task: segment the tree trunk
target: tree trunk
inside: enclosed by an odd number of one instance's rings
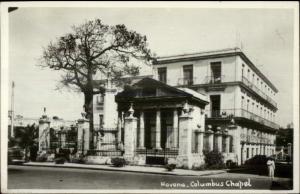
[[[89,119],[89,124],[90,138],[90,149],[93,150],[94,148],[94,129],[93,112],[93,90],[89,90],[86,92],[84,92],[85,101],[84,102],[84,107],[86,114],[86,118]]]

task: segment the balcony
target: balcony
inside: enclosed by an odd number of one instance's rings
[[[272,144],[272,141],[270,139],[263,137],[255,135],[248,135],[243,133],[241,134],[240,135],[241,141],[249,143],[253,143],[268,144]]]
[[[255,114],[243,109],[222,109],[220,110],[215,110],[209,111],[207,115],[209,119],[210,118],[224,118],[241,117],[246,118],[250,120],[254,121],[261,124],[272,128],[277,129],[280,127],[275,123],[266,119]]]
[[[191,85],[195,84],[196,80],[196,77],[192,78],[179,78],[178,81],[178,85]]]
[[[226,76],[222,75],[218,77],[212,76],[206,76],[204,82],[204,84],[218,84],[226,82],[225,77]]]
[[[242,81],[246,86],[259,95],[264,99],[269,102],[275,107],[277,107],[277,103],[271,98],[262,91],[256,86],[252,83],[246,78],[243,75],[242,77]]]

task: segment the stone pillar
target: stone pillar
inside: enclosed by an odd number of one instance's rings
[[[204,132],[202,131],[201,130],[199,134],[198,132],[198,153],[201,155],[203,155],[203,142],[204,144],[203,138]]]
[[[218,130],[216,134],[217,138],[217,150],[218,152],[222,152],[222,133],[219,131]]]
[[[246,144],[243,144],[242,147],[242,157],[241,155],[242,159],[241,160],[241,164],[244,164],[247,159],[246,156]]]
[[[212,151],[214,147],[214,132],[210,129],[207,131],[208,135],[208,141],[209,151]]]
[[[77,121],[78,133],[78,150],[81,154],[83,151],[84,155],[90,148],[90,134],[89,125],[89,121],[85,119],[80,119]]]
[[[265,155],[268,156],[268,146],[266,144],[264,150],[265,151]]]
[[[231,125],[228,127],[231,132],[233,140],[233,148],[232,150],[233,152],[236,156],[238,165],[242,164],[241,163],[241,148],[240,135],[240,131],[238,130],[242,129],[238,126],[234,125]]]
[[[225,146],[225,152],[228,154],[230,150],[230,136],[228,135],[226,135],[225,140],[225,144],[226,148]]]
[[[178,111],[175,109],[173,113],[173,139],[174,137],[173,142],[173,148],[178,148]]]
[[[136,139],[137,120],[137,118],[133,117],[133,115],[129,115],[131,116],[125,118],[125,122],[124,141],[124,152],[125,150],[124,157],[126,158],[133,159],[134,155],[135,155]]]
[[[117,138],[118,144],[121,144],[122,138],[122,120],[120,117],[118,120],[118,133]]]
[[[156,112],[156,131],[155,136],[156,134],[155,141],[155,148],[158,149],[162,149],[161,146],[161,111],[158,109]]]
[[[144,149],[146,147],[144,146],[145,132],[144,117],[144,113],[142,110],[140,113],[140,122],[139,131],[140,129],[139,133],[140,131],[139,136],[139,147],[140,149]]]
[[[62,131],[61,136],[61,147],[64,148],[66,147],[66,132],[64,131]]]
[[[103,125],[104,129],[114,129],[118,126],[116,126],[118,119],[117,103],[115,101],[115,95],[117,91],[116,89],[112,89],[110,88],[105,90],[104,100],[103,109]]]
[[[39,123],[39,151],[46,150],[50,148],[50,123],[49,118],[45,115],[44,115],[40,118]]]
[[[191,128],[192,117],[191,117],[187,114],[183,114],[183,115],[179,117],[179,150],[177,158],[177,163],[178,167],[181,167],[191,169],[193,164],[191,159],[192,155],[192,126]]]
[[[257,153],[256,152],[256,147],[257,147],[254,143],[253,148],[254,148],[253,151],[253,155],[254,157]]]

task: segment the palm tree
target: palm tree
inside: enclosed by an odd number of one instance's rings
[[[17,145],[24,149],[25,149],[25,159],[27,162],[28,158],[28,156],[27,158],[28,153],[33,147],[37,146],[38,142],[38,126],[37,126],[34,124],[30,125],[25,126],[27,127],[18,128],[20,129],[16,130],[15,136],[15,140],[17,143]]]

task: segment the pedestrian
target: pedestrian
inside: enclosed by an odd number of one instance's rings
[[[269,157],[267,162],[268,170],[268,174],[271,180],[273,181],[274,177],[275,166],[275,162],[273,158],[271,157]]]

